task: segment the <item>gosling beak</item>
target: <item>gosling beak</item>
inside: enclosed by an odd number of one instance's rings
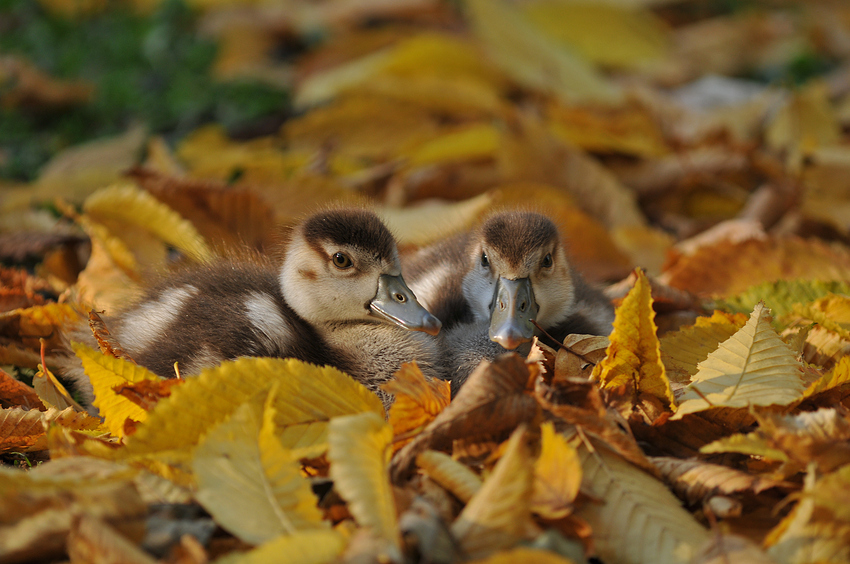
[[[441,322],[423,307],[419,303],[413,293],[407,286],[401,276],[392,276],[384,274],[379,277],[377,292],[375,298],[368,304],[372,315],[400,326],[408,330],[423,331],[432,335],[437,335],[441,327]]]
[[[493,303],[491,307],[491,320],[489,332],[490,339],[506,349],[511,350],[532,339],[534,332],[532,321],[537,315],[538,307],[535,301],[530,279],[526,278],[515,280],[500,278],[498,282]]]

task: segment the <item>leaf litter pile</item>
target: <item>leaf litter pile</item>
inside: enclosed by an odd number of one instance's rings
[[[291,116],[274,132],[236,137],[215,122],[167,139],[137,123],[118,136],[74,146],[56,154],[28,184],[0,180],[0,366],[0,562],[372,562],[837,563],[850,561],[850,160],[850,8],[839,3],[715,5],[709,2],[591,3],[564,1],[239,2],[192,1],[200,30],[220,43],[211,72],[217,81],[256,81],[290,90],[279,106]],[[247,358],[231,361],[187,379],[161,379],[124,353],[101,316],[125,308],[153,276],[180,263],[204,262],[245,247],[270,250],[278,231],[320,206],[338,202],[370,205],[388,222],[404,253],[473,226],[493,210],[520,207],[544,210],[559,226],[578,269],[605,290],[618,309],[611,337],[570,336],[562,345],[535,343],[527,358],[511,353],[481,364],[451,401],[448,382],[428,381],[411,361],[383,389],[396,397],[387,414],[376,396],[338,370],[289,359]],[[52,77],[20,57],[0,58],[0,100],[5,112],[62,111],[99,95],[90,83]],[[61,332],[88,322],[100,346],[72,345],[94,387],[100,417],[89,416],[54,373]],[[42,0],[43,8],[84,19],[107,5]],[[300,44],[296,54],[281,56],[281,45]]]

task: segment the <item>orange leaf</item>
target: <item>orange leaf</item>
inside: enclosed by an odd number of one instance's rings
[[[399,449],[410,441],[413,436],[425,428],[450,403],[450,383],[446,381],[426,379],[415,362],[405,363],[395,375],[394,379],[380,387],[386,392],[395,396],[395,401],[389,411],[389,423],[393,426],[394,435],[397,439],[394,445],[394,451]],[[401,437],[406,437],[402,440],[397,440]]]

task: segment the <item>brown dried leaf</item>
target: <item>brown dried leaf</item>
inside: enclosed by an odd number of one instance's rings
[[[747,491],[757,494],[769,488],[784,486],[782,482],[736,470],[722,465],[708,463],[697,459],[690,459],[684,460],[668,457],[658,457],[650,459],[657,467],[676,495],[692,506],[696,505],[712,496],[732,494]]]
[[[146,168],[133,168],[129,174],[142,187],[191,222],[205,239],[214,244],[221,242],[236,249],[246,244],[254,248],[261,248],[271,243],[275,224],[274,211],[262,194],[248,187],[227,185],[223,182],[212,180],[199,180],[169,176]]]
[[[426,449],[445,450],[449,448],[453,440],[463,439],[467,441],[502,438],[520,423],[534,419],[539,409],[533,397],[524,393],[530,378],[536,375],[537,365],[527,365],[521,357],[513,353],[500,355],[493,363],[484,361],[471,375],[452,402],[418,435],[395,455],[392,466],[394,480],[399,480],[408,470],[418,454]]]
[[[0,452],[6,453],[12,451],[27,451],[45,435],[44,413],[35,409],[29,411],[16,407],[0,411]]]
[[[29,409],[45,410],[45,406],[41,401],[33,388],[17,380],[9,374],[0,369],[0,407],[5,408],[19,406]]]
[[[465,465],[453,459],[448,455],[438,451],[427,450],[416,456],[416,465],[432,479],[465,503],[469,501],[480,489],[482,485],[482,479]]]
[[[599,363],[606,355],[606,350],[610,343],[607,337],[591,335],[572,334],[567,336],[563,343],[563,348],[559,348],[556,354],[554,366],[554,382],[567,378],[580,378],[589,379],[595,365]]]
[[[175,378],[170,379],[150,380],[145,380],[131,384],[122,384],[114,387],[113,391],[118,395],[126,398],[146,411],[150,411],[155,406],[158,401],[171,395],[171,390],[174,386],[182,384],[183,380]]]
[[[94,87],[83,81],[65,81],[51,77],[40,70],[31,63],[20,57],[7,55],[0,58],[0,81],[3,85],[3,93],[0,97],[0,105],[7,109],[24,107],[35,108],[51,108],[71,106],[88,103],[94,92]]]
[[[90,310],[88,323],[102,353],[116,358],[120,358],[131,362],[135,362],[123,349],[120,344],[111,334],[101,316],[94,310]]]
[[[809,240],[793,237],[782,238],[752,239],[736,243],[725,241],[699,248],[692,255],[675,258],[666,268],[661,278],[666,284],[708,297],[719,297],[735,295],[758,283],[793,278],[816,278],[822,280],[850,280],[850,250],[841,245],[826,243],[816,239]]]

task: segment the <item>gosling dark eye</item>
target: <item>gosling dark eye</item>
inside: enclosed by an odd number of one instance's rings
[[[347,269],[353,265],[352,261],[349,256],[341,252],[338,252],[333,255],[332,259],[334,266],[340,269]]]
[[[482,253],[481,258],[481,263],[482,267],[486,268],[489,267],[489,261],[488,257],[486,253]]]
[[[545,256],[542,261],[541,266],[544,268],[548,268],[552,267],[553,263],[553,259],[552,258],[551,253]]]

